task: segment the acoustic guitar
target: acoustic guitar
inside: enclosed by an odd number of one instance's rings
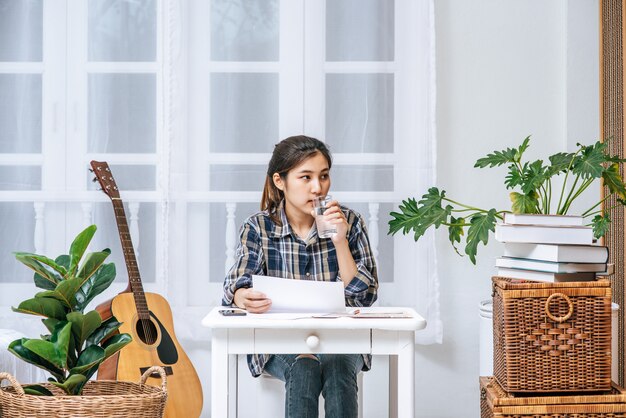
[[[114,315],[122,325],[118,332],[132,334],[133,341],[101,365],[98,371],[98,379],[129,381],[138,381],[145,370],[154,365],[159,365],[166,370],[168,396],[164,417],[169,418],[197,418],[201,415],[203,401],[202,388],[197,374],[191,362],[175,337],[171,310],[166,299],[157,294],[144,292],[134,251],[122,200],[109,166],[106,162],[91,161],[91,167],[102,189],[112,202],[119,234],[129,278],[129,283],[127,289],[110,300],[99,305],[96,309],[104,320]],[[146,382],[155,386],[160,386],[160,377],[156,374]]]

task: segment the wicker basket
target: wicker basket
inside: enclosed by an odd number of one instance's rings
[[[604,394],[594,394],[570,395],[562,394],[558,396],[516,396],[505,392],[496,381],[490,377],[480,377],[481,390],[480,395],[481,418],[606,418],[626,418],[626,391],[615,384],[611,391]]]
[[[131,418],[158,418],[163,417],[167,397],[166,378],[165,371],[160,367],[151,367],[142,376],[139,383],[116,381],[90,381],[85,385],[82,396],[68,396],[53,384],[41,384],[55,394],[55,396],[38,396],[24,394],[24,390],[9,373],[0,373],[0,382],[8,379],[12,386],[2,387],[0,391],[0,417],[15,418]],[[145,384],[146,379],[154,373],[158,373],[162,379],[161,388]]]
[[[609,280],[589,282],[544,283],[497,277],[493,277],[494,376],[506,392],[544,392],[605,391],[611,389],[611,291]]]

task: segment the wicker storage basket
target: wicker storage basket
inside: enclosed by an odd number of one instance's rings
[[[493,327],[494,349],[494,376],[506,392],[545,392],[604,391],[611,389],[611,291],[608,279],[588,282],[546,283],[499,277],[493,277]]]
[[[494,378],[488,377],[480,377],[481,390],[480,394],[481,418],[613,418],[626,418],[626,391],[617,385],[613,386],[611,391],[604,394],[582,394],[550,396],[543,395],[537,396],[520,395],[516,396],[505,392]]]
[[[8,379],[12,386],[2,387],[0,391],[0,417],[5,418],[141,418],[159,418],[163,417],[167,396],[165,371],[160,367],[152,367],[143,374],[139,383],[116,381],[89,381],[85,386],[82,396],[67,396],[54,385],[42,384],[56,395],[54,396],[39,396],[24,394],[23,389],[9,373],[0,373],[0,382]],[[161,387],[156,387],[144,384],[148,377],[155,372],[159,374],[162,380]]]

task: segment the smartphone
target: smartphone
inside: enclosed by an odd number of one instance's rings
[[[219,310],[219,313],[224,316],[245,316],[246,314],[246,312],[244,311],[232,309],[225,309],[223,310]]]

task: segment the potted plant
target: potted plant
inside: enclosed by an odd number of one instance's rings
[[[431,227],[438,228],[443,225],[448,228],[449,239],[456,252],[461,255],[457,246],[466,235],[464,251],[475,265],[478,243],[488,244],[489,232],[494,232],[497,221],[502,219],[505,212],[519,213],[566,215],[570,209],[573,201],[581,195],[596,179],[601,179],[607,191],[606,196],[581,214],[593,228],[594,237],[600,238],[607,232],[610,221],[608,213],[614,207],[604,208],[600,206],[613,195],[617,196],[618,206],[626,205],[626,187],[619,170],[619,163],[626,161],[608,153],[607,143],[599,141],[591,145],[577,144],[578,148],[574,153],[559,153],[549,156],[547,160],[523,161],[523,155],[529,146],[530,136],[525,138],[519,147],[497,151],[477,160],[474,167],[481,168],[507,166],[508,170],[504,180],[506,189],[512,190],[509,195],[512,204],[510,210],[484,209],[458,202],[447,197],[446,192],[435,187],[430,187],[418,202],[413,197],[403,201],[399,208],[401,212],[392,212],[389,224],[389,234],[414,232],[415,242]],[[553,189],[554,179],[563,175],[561,188]]]
[[[37,338],[24,338],[13,341],[7,349],[23,360],[45,370],[51,374],[49,383],[63,390],[66,395],[80,395],[86,383],[97,370],[99,365],[133,340],[129,334],[115,333],[121,324],[113,317],[103,320],[95,309],[85,313],[85,308],[95,297],[108,288],[115,278],[116,271],[113,263],[103,263],[110,254],[110,249],[84,254],[96,230],[96,225],[91,225],[79,234],[72,243],[68,254],[61,255],[54,260],[41,255],[21,252],[15,252],[15,258],[34,271],[34,282],[37,287],[43,289],[32,298],[21,302],[14,311],[43,317],[42,321],[49,333]],[[23,390],[28,394],[41,395],[52,395],[52,392],[42,385],[26,385]]]

